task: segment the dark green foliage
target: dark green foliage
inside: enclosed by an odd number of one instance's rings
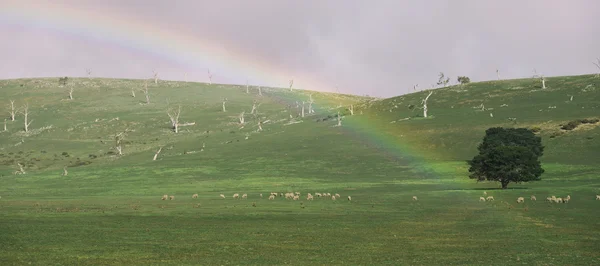
[[[461,84],[466,84],[471,82],[469,77],[465,76],[458,76],[457,81]]]
[[[582,124],[594,124],[600,121],[600,120],[596,118],[594,119],[579,119],[571,121],[566,124],[561,126],[561,129],[566,130],[572,130]]]
[[[66,85],[68,81],[68,77],[63,77],[59,78],[59,85]]]
[[[472,160],[468,161],[470,174],[469,178],[481,181],[500,181],[504,190],[510,182],[518,183],[532,181],[539,181],[541,175],[544,171],[541,167],[539,159],[543,154],[544,147],[542,145],[541,138],[535,135],[531,130],[524,128],[507,128],[496,127],[488,129],[482,143],[478,147],[479,153]]]
[[[536,126],[533,127],[529,129],[534,133],[537,133],[541,131],[542,129],[540,127]]]

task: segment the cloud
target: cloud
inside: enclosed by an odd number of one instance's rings
[[[466,0],[397,1],[319,0],[289,1],[284,0],[224,1],[153,1],[147,0],[82,2],[64,0],[60,1],[74,9],[95,10],[107,16],[118,14],[127,16],[158,28],[190,32],[199,37],[215,40],[226,48],[249,56],[285,73],[294,73],[295,83],[302,87],[302,79],[313,79],[324,85],[322,89],[333,91],[337,84],[343,92],[381,96],[391,96],[411,92],[414,83],[423,89],[436,82],[438,73],[443,72],[454,79],[459,75],[469,76],[473,81],[495,79],[497,68],[503,78],[531,77],[534,68],[547,76],[591,73],[597,70],[591,62],[600,55],[600,24],[596,22],[600,2],[593,0],[572,0],[488,1]],[[51,31],[4,23],[0,15],[0,32],[4,41],[0,42],[0,79],[30,76],[84,76],[86,68],[93,68],[96,75],[137,78],[150,76],[153,66],[159,65],[162,78],[183,79],[183,72],[189,72],[192,79],[206,80],[205,69],[186,69],[181,63],[124,48],[108,41],[87,40]],[[246,77],[234,76],[240,73],[223,73],[231,82],[245,83]]]

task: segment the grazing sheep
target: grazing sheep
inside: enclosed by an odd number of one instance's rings
[[[320,193],[315,193],[315,196],[320,197],[323,195]]]
[[[600,195],[596,195],[596,200],[600,200]]]
[[[162,196],[162,200],[166,200],[168,198],[168,194],[167,196],[166,194]]]
[[[331,197],[331,194],[330,193],[326,193],[326,196]]]
[[[556,202],[557,199],[556,196],[551,196],[552,201],[555,202]]]
[[[243,194],[242,197],[242,199],[247,199],[247,194]]]
[[[552,202],[552,200],[553,202],[552,197],[547,197],[546,200],[548,202]]]
[[[263,198],[263,194],[261,192],[260,197],[261,198]]]
[[[536,201],[537,200],[536,196],[533,195],[530,197],[531,201]]]
[[[480,196],[479,201],[481,201],[485,202],[487,200],[483,197],[481,197]]]
[[[570,199],[571,198],[565,198],[564,200],[563,198],[563,203],[568,203]]]
[[[274,200],[275,198],[275,196],[274,195],[270,195],[268,199],[270,200]]]
[[[494,201],[494,197],[493,196],[489,196],[485,199],[488,201]]]
[[[336,193],[335,192],[335,197],[340,198],[340,194]]]
[[[555,199],[555,202],[558,203],[563,203],[563,199],[560,197],[559,197]]]
[[[487,196],[487,192],[485,191],[483,192],[484,196]]]
[[[225,198],[226,198],[224,194],[220,194],[220,197],[224,199]]]
[[[239,195],[240,194],[237,193],[233,194],[233,198],[237,199],[238,197],[239,199]]]
[[[294,195],[293,198],[293,200],[299,200],[299,196],[298,195]]]
[[[417,196],[413,196],[412,199],[413,201],[417,201],[418,200]]]
[[[174,198],[174,196],[169,196],[169,200],[173,200]]]
[[[348,198],[348,201],[351,201],[352,200],[351,196],[346,197]]]
[[[300,192],[295,192],[294,194],[299,196],[300,194]]]
[[[333,196],[330,198],[334,201],[337,199],[335,198],[337,197]]]
[[[517,203],[523,203],[524,202],[524,198],[522,197],[518,197],[517,199]]]
[[[193,194],[192,197],[194,199],[198,198],[198,194]]]
[[[307,197],[307,200],[313,200],[313,196],[309,193]]]
[[[571,199],[570,195],[567,195],[566,199],[570,200]]]

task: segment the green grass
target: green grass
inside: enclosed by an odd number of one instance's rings
[[[58,87],[58,79],[28,79],[0,81],[2,101],[16,100],[17,107],[28,101],[32,115],[32,133],[22,133],[22,114],[7,124],[8,131],[0,134],[0,265],[240,265],[298,265],[302,264],[363,265],[593,265],[600,264],[600,201],[593,200],[600,191],[598,163],[600,146],[599,125],[583,125],[572,131],[561,130],[559,125],[576,119],[598,118],[600,79],[589,76],[548,78],[546,91],[531,79],[484,82],[436,90],[429,100],[429,119],[417,117],[423,111],[407,109],[408,103],[418,106],[426,91],[377,101],[358,96],[267,88],[257,97],[256,88],[246,95],[245,87],[164,81],[150,86],[151,105],[144,105],[141,91],[133,99],[130,90],[144,86],[140,80],[75,79],[75,100],[66,100],[66,88]],[[465,161],[473,157],[486,129],[492,126],[539,126],[546,150],[542,159],[545,172],[540,182],[509,185],[509,189],[501,191],[495,183],[478,183],[468,179]],[[286,125],[290,120],[286,105],[290,104],[296,117],[295,101],[306,101],[311,92],[315,100],[316,114],[292,120],[304,122]],[[181,122],[196,122],[195,126],[183,127],[178,135],[170,131],[166,108],[182,104]],[[114,134],[127,128],[134,131],[125,135],[124,156],[114,156]],[[303,192],[301,200],[267,199],[270,192]],[[342,127],[334,127],[337,121],[314,122],[339,110],[346,115]],[[343,198],[306,200],[306,192],[339,193]],[[568,204],[548,204],[542,200],[549,195],[573,197]],[[249,114],[253,100],[261,102],[257,118]],[[484,190],[497,199],[492,202],[477,202]],[[245,110],[247,125],[240,129],[236,117]],[[25,165],[26,175],[13,175],[19,162]],[[248,193],[248,200],[230,198],[233,193]],[[355,105],[357,110],[351,117],[342,106]],[[221,98],[228,97],[227,112],[221,112]],[[160,201],[162,194],[175,195],[174,201]],[[151,160],[158,147],[164,147],[156,162]],[[482,111],[472,108],[482,103],[493,110]],[[262,132],[256,132],[258,119],[265,122]],[[515,203],[518,196],[526,197],[525,205]],[[68,164],[69,176],[61,176],[62,168]],[[394,144],[380,140],[385,136],[395,139]],[[538,202],[528,201],[529,195],[537,195]],[[507,119],[517,117],[516,125]]]

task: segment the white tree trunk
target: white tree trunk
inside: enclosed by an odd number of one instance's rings
[[[172,125],[172,129],[173,129],[175,133],[178,133],[179,123],[179,118],[181,111],[181,105],[179,105],[177,110],[168,110],[167,113],[171,121]]]
[[[24,128],[25,132],[28,132],[29,127],[33,120],[29,121],[28,118],[29,113],[28,110],[28,104],[25,104],[22,109],[24,110],[22,112],[24,116]]]
[[[68,176],[68,173],[66,165],[63,169],[63,174],[61,175],[65,176]]]
[[[7,130],[7,120],[5,117],[4,122],[4,132],[8,131]]]
[[[69,99],[72,100],[73,100],[73,93],[74,89],[73,85],[71,85],[69,91]]]
[[[158,82],[158,73],[157,71],[153,71],[153,73],[154,83],[157,84]]]
[[[184,74],[184,82],[188,83],[186,82],[188,82],[188,78],[187,75],[189,74],[185,73]]]
[[[309,108],[308,113],[310,114],[314,113],[314,111],[312,107],[312,106],[314,102],[313,97],[312,99],[312,94],[310,94],[309,97]]]
[[[246,86],[246,94],[249,94],[249,84],[247,79]]]
[[[26,173],[22,164],[20,163],[18,163],[19,170],[20,174],[26,174]]]
[[[209,85],[212,85],[212,74],[211,74],[209,69],[208,68],[207,75],[208,73]]]
[[[546,89],[546,86],[545,81],[546,83],[545,77],[542,76],[541,78],[542,84],[542,89]]]
[[[289,86],[291,92],[293,89],[293,83],[294,83],[293,79],[290,79],[289,82]]]
[[[153,161],[156,161],[158,156],[162,149],[162,147],[160,147],[158,151],[157,151],[153,157]]]
[[[423,100],[423,114],[424,118],[427,118],[428,117],[427,114],[428,111],[427,102],[429,98],[433,93],[433,91],[430,91],[430,92],[427,97]]]
[[[245,124],[245,120],[244,115],[245,115],[245,111],[243,111],[239,116],[239,121],[241,125],[244,125]]]
[[[117,152],[118,150],[118,155],[122,155],[122,145],[121,147],[119,143],[119,146],[116,146]]]
[[[338,110],[337,115],[337,126],[342,126],[341,120],[341,116]]]
[[[497,78],[499,81],[500,79],[499,70],[497,69],[496,68]]]
[[[256,110],[256,103],[253,103],[252,110],[251,109],[251,114],[255,114]]]
[[[258,124],[258,132],[262,131],[263,129],[262,128],[262,124],[260,120],[259,119],[257,126]]]
[[[305,116],[305,103],[306,102],[302,101],[301,113],[301,117],[304,118]]]
[[[132,97],[136,98],[134,97],[136,97],[135,91],[132,87],[131,92]]]
[[[599,71],[596,75],[596,77],[600,77],[600,58],[597,58],[597,63],[595,62],[592,63],[599,69]]]
[[[354,116],[354,109],[352,104],[351,103],[349,110],[352,116],[353,114]]]
[[[226,102],[227,101],[223,100],[222,105],[222,111],[225,112],[226,112],[226,104],[225,106]]]
[[[259,94],[259,96],[262,96],[262,91],[260,85],[258,88]]]
[[[150,104],[150,99],[149,94],[147,80],[144,85],[144,92],[146,100],[146,104]]]
[[[14,100],[10,100],[11,105],[11,109],[10,114],[11,121],[15,121],[15,115],[16,111],[14,105],[15,100],[14,102]]]

